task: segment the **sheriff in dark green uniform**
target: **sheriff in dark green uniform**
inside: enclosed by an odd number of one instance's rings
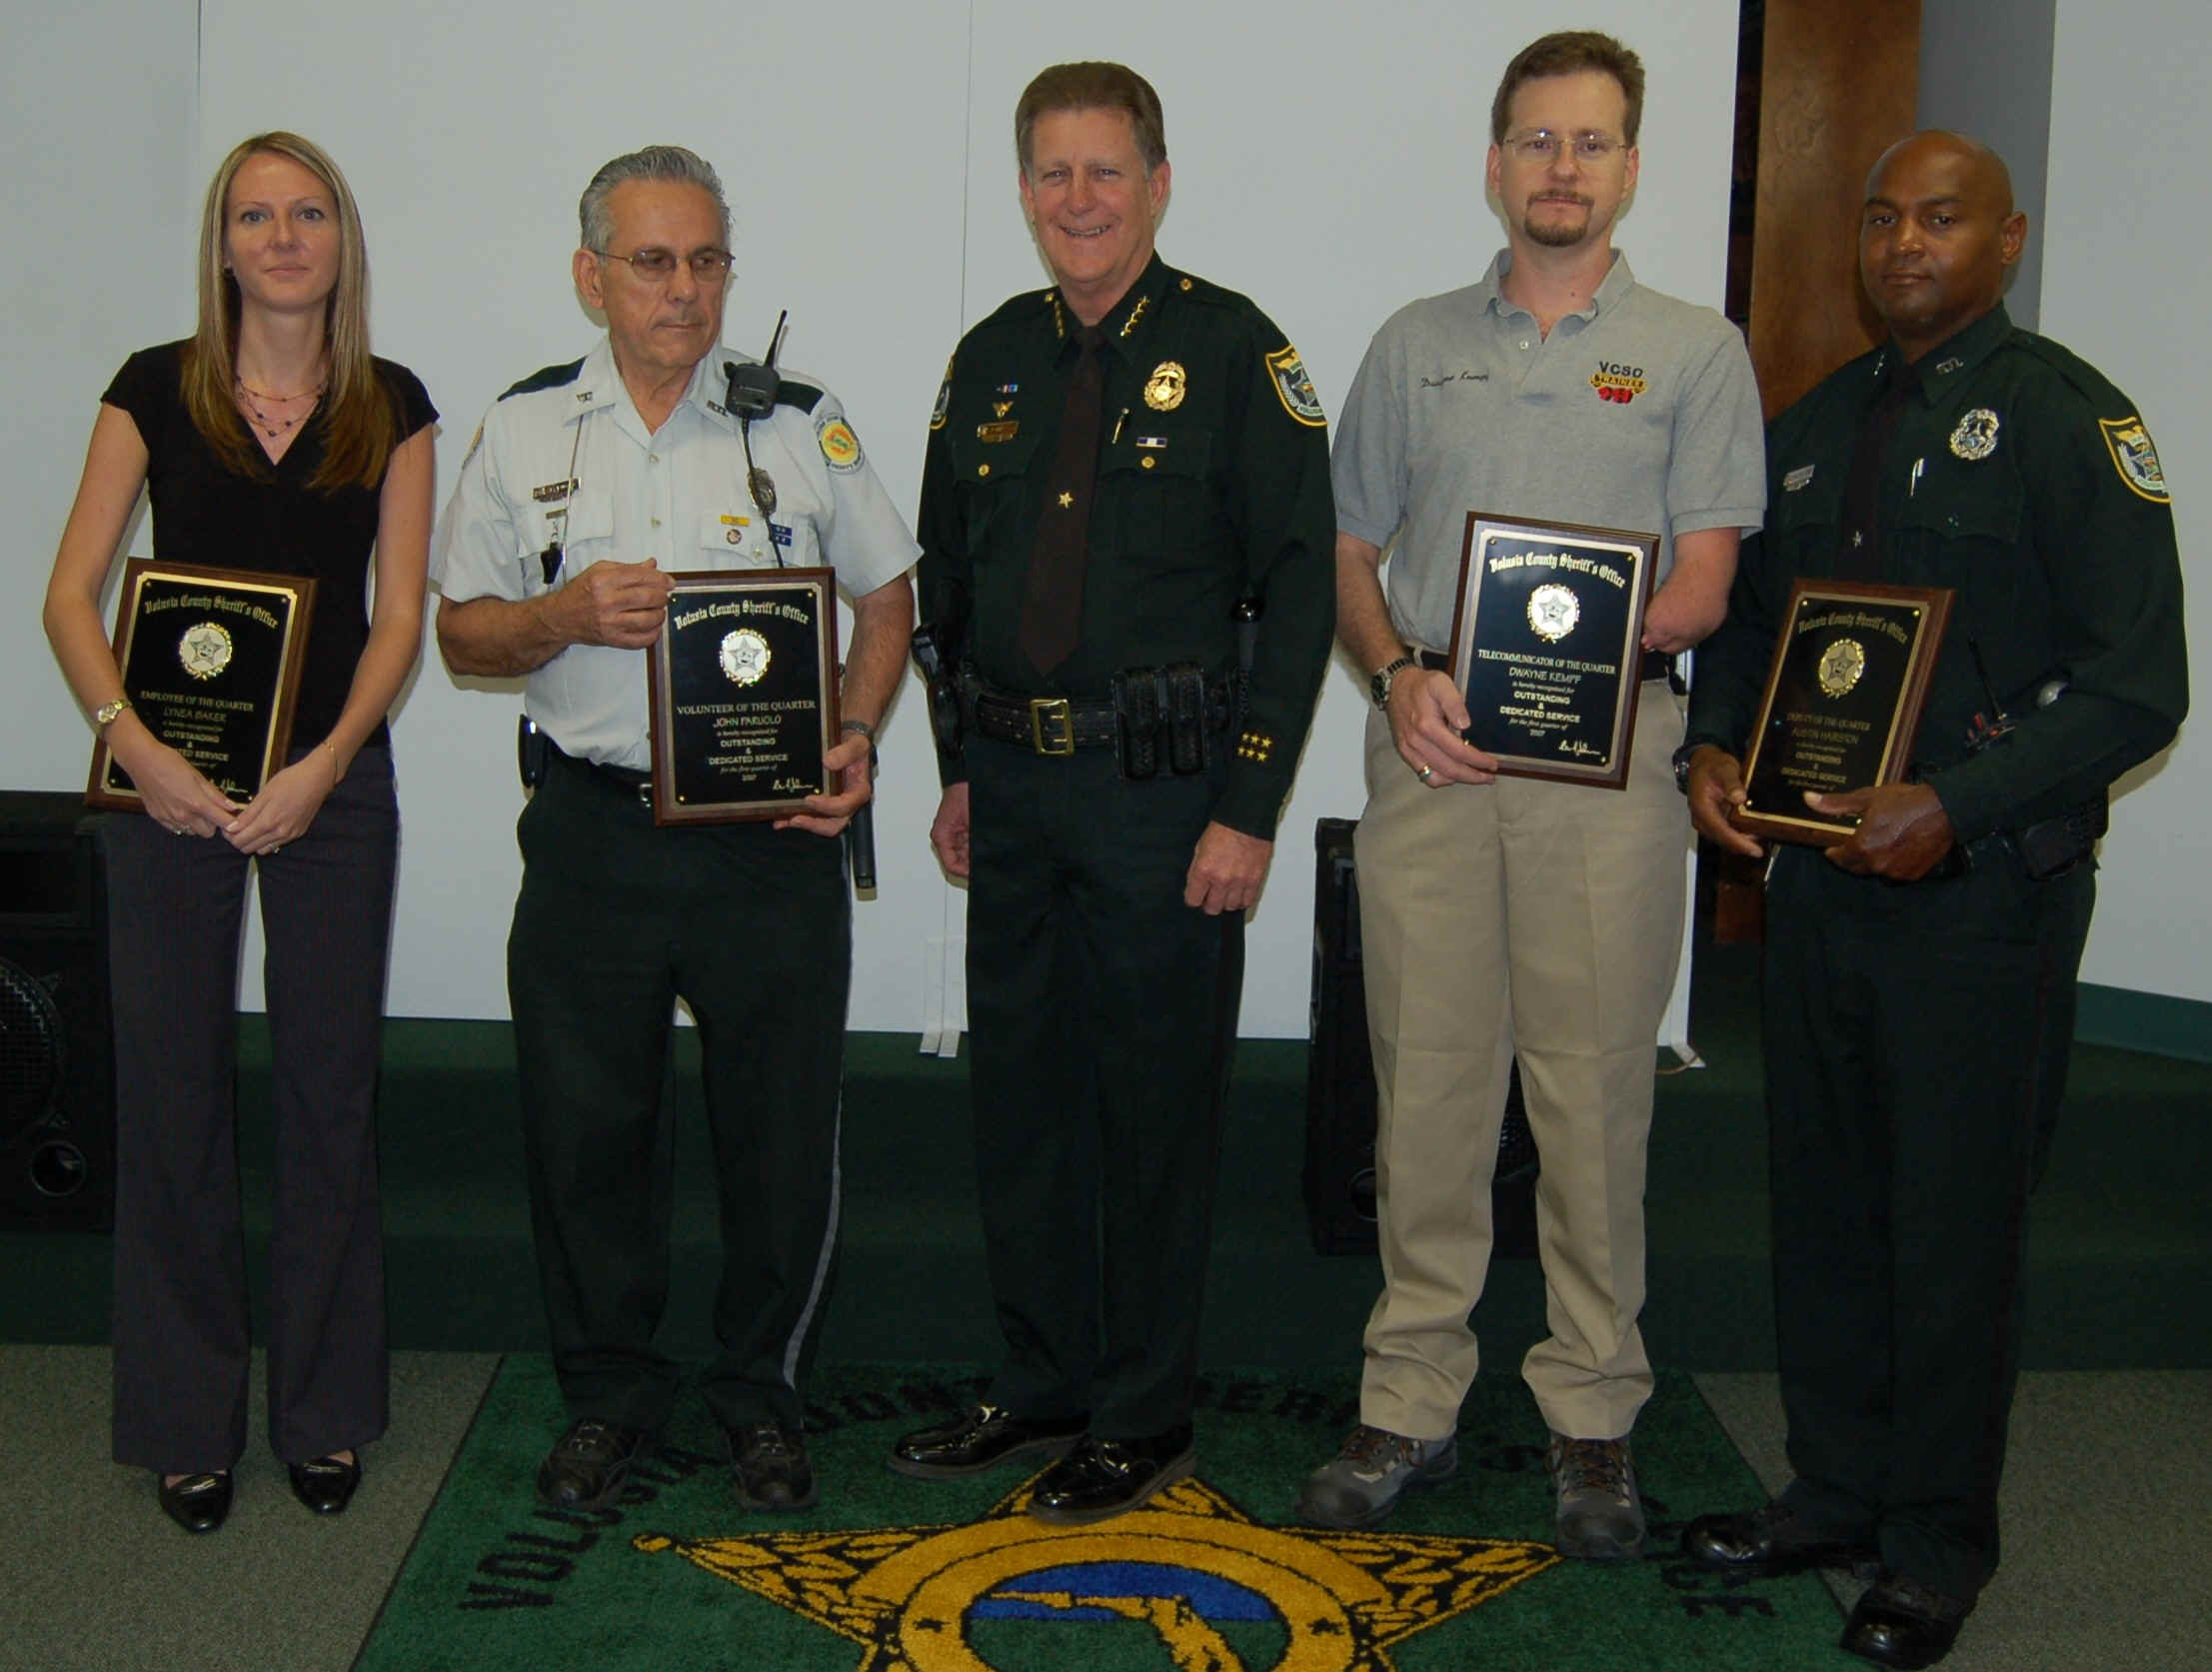
[[[1739,762],[1793,578],[1843,576],[1956,593],[1918,736],[1914,782],[1810,799],[1815,810],[1859,820],[1839,846],[1781,846],[1768,879],[1764,1040],[1779,1360],[1794,1480],[1772,1505],[1693,1523],[1684,1546],[1707,1566],[1760,1572],[1873,1560],[1881,1573],[1848,1622],[1842,1646],[1882,1665],[1918,1668],[1941,1658],[1998,1561],[1997,1494],[2019,1346],[2025,1209],[2061,1098],[2108,786],[2172,739],[2187,702],[2181,583],[2167,488],[2139,413],[2117,388],[2062,347],[2013,327],[1997,299],[2025,235],[2001,160],[1971,141],[1929,132],[1894,146],[1873,171],[1861,234],[1861,274],[1891,341],[1836,373],[1771,425],[1769,520],[1742,563],[1727,625],[1700,652],[1687,732],[1688,791],[1698,829],[1727,847],[1760,850],[1726,817],[1743,800]]]
[[[924,617],[948,659],[934,709],[949,721],[957,683],[961,740],[940,734],[946,793],[932,838],[951,873],[970,877],[968,983],[976,1141],[991,1280],[1008,1355],[981,1408],[898,1442],[892,1466],[925,1477],[972,1473],[1010,1459],[1067,1453],[1040,1485],[1032,1510],[1046,1519],[1084,1522],[1131,1508],[1191,1467],[1190,1402],[1222,1102],[1241,982],[1243,912],[1256,898],[1328,653],[1333,624],[1333,527],[1323,415],[1292,346],[1248,300],[1162,264],[1151,245],[1169,181],[1156,94],[1119,64],[1067,64],[1040,74],[1016,113],[1022,200],[1057,286],[1014,298],[960,343],[933,416],[922,500]]]

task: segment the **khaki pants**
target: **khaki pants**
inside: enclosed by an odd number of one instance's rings
[[[1479,1360],[1469,1315],[1482,1290],[1491,1247],[1490,1190],[1510,1066],[1517,1054],[1531,1130],[1542,1158],[1536,1205],[1549,1337],[1528,1351],[1521,1369],[1550,1428],[1575,1437],[1623,1436],[1651,1391],[1651,1372],[1636,1323],[1644,1295],[1643,1188],[1658,1027],[1679,955],[1688,820],[1669,765],[1683,732],[1680,706],[1662,683],[1644,684],[1625,791],[1508,778],[1490,786],[1423,786],[1395,753],[1384,717],[1370,715],[1365,743],[1369,799],[1355,838],[1368,1015],[1378,1094],[1377,1197],[1384,1286],[1365,1331],[1362,1421],[1423,1440],[1450,1434]]]

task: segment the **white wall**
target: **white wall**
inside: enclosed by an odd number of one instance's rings
[[[2212,636],[2212,417],[2203,394],[2208,331],[2197,296],[2212,259],[2202,162],[2212,154],[2212,108],[2204,97],[2205,67],[2212,62],[2212,10],[2197,0],[2059,0],[2055,24],[2040,330],[2089,360],[2130,396],[2151,430],[2174,499],[2200,708],[2212,673],[2205,654]],[[2089,981],[2203,1001],[2212,1000],[2212,734],[2200,719],[2117,800],[2104,849],[2097,911],[2082,974]]]
[[[2044,222],[2055,0],[1925,0],[1922,6],[1916,126],[1961,131],[1996,149],[2007,161],[2016,204],[2039,230]],[[2039,330],[2043,246],[2040,237],[2031,238],[2008,282],[2005,304],[2013,321],[2028,330]]]
[[[206,182],[197,165],[194,8],[180,0],[90,0],[77,8],[21,8],[9,21],[0,62],[0,151],[8,160],[14,255],[0,269],[0,495],[14,537],[2,564],[10,576],[0,622],[0,789],[84,789],[91,737],[54,664],[40,625],[40,605],[56,545],[72,501],[99,396],[130,349],[192,329],[197,200]],[[134,550],[149,550],[142,507]]]
[[[208,0],[138,0],[39,25],[14,59],[0,135],[34,180],[0,348],[11,398],[0,486],[21,530],[19,611],[0,615],[0,690],[13,714],[0,780],[13,788],[81,786],[89,737],[43,646],[33,606],[68,506],[96,394],[129,350],[188,329],[196,198],[223,151],[253,128],[293,126],[327,146],[347,170],[370,229],[377,348],[421,373],[442,409],[441,498],[484,406],[524,372],[583,353],[596,331],[568,288],[576,192],[605,157],[653,140],[690,144],[720,167],[737,208],[739,265],[727,334],[758,351],[781,306],[794,311],[785,359],[838,389],[895,498],[915,500],[927,412],[957,335],[1014,291],[1045,283],[1015,203],[1011,109],[1029,75],[1056,57],[1128,56],[1162,92],[1176,186],[1160,245],[1169,261],[1251,294],[1298,343],[1325,404],[1337,407],[1373,328],[1402,301],[1473,280],[1502,236],[1479,185],[1489,97],[1505,60],[1539,25],[1487,9],[1377,0],[1357,11],[1138,1],[1082,20],[1000,0],[912,0],[819,10],[668,0],[648,11],[502,0],[471,8],[398,0],[379,6]],[[504,936],[515,884],[512,694],[454,682],[431,657],[396,718],[406,836],[391,987],[394,1014],[504,1016]],[[1619,234],[1645,283],[1717,303],[1724,255],[1736,12],[1733,0],[1602,0],[1572,22],[1617,31],[1644,55],[1649,75],[1641,194]],[[936,796],[921,704],[910,690],[888,728],[879,827],[881,896],[858,907],[854,1026],[919,1026],[929,939],[958,929],[963,905],[925,850]],[[1243,1025],[1252,1035],[1305,1030],[1313,820],[1359,811],[1359,685],[1334,670],[1251,934]]]

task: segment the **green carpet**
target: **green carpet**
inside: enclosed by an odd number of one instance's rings
[[[1685,1376],[1664,1374],[1637,1430],[1637,1458],[1652,1521],[1651,1556],[1619,1569],[1561,1561],[1549,1546],[1549,1505],[1535,1415],[1517,1378],[1483,1377],[1462,1415],[1460,1476],[1406,1501],[1383,1530],[1340,1534],[1298,1527],[1288,1515],[1302,1472],[1328,1455],[1355,1412],[1349,1378],[1211,1377],[1200,1388],[1198,1472],[1142,1512],[1089,1528],[1046,1528],[1019,1512],[1029,1483],[1019,1467],[950,1484],[908,1481],[882,1466],[894,1436],[974,1396],[974,1374],[935,1366],[847,1366],[818,1374],[808,1421],[823,1503],[803,1516],[762,1517],[736,1507],[714,1429],[691,1401],[653,1469],[634,1478],[621,1506],[589,1516],[539,1509],[531,1497],[534,1469],[562,1419],[548,1360],[518,1354],[506,1360],[364,1648],[355,1672],[514,1672],[551,1666],[764,1672],[1437,1672],[1476,1665],[1567,1672],[1690,1666],[1769,1672],[1837,1666],[1838,1610],[1816,1578],[1729,1584],[1685,1566],[1673,1552],[1682,1519],[1757,1498],[1756,1483]]]

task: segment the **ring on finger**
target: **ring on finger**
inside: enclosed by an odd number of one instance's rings
[[[1432,777],[1433,770],[1431,766],[1424,764],[1415,769],[1415,777],[1426,785]]]

